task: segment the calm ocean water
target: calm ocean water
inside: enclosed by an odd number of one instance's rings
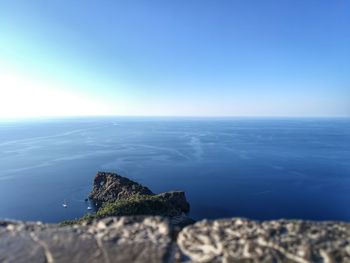
[[[117,172],[147,186],[155,192],[174,190],[185,190],[191,206],[190,215],[196,219],[241,216],[255,219],[296,218],[323,220],[350,220],[350,119],[265,119],[237,118],[233,119],[127,118],[84,118],[0,123],[0,218],[56,222],[81,216],[87,212],[87,204],[84,200],[91,189],[94,176],[100,170]],[[68,209],[61,206],[65,200],[68,204]]]

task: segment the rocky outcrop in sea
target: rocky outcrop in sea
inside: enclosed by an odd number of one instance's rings
[[[161,216],[167,218],[175,226],[180,228],[195,222],[186,215],[190,211],[190,206],[183,191],[172,191],[156,194],[146,187],[125,177],[123,177],[115,173],[98,172],[94,179],[93,185],[93,189],[88,198],[93,201],[96,205],[97,212],[92,215],[87,215],[79,219],[73,220],[68,220],[61,223],[61,225],[70,225],[107,217],[112,216],[127,216],[144,215]]]
[[[152,191],[146,187],[125,177],[123,177],[115,173],[102,172],[98,172],[94,179],[93,185],[93,189],[89,196],[99,207],[104,203],[108,202],[112,202],[121,200],[126,199],[134,195],[155,195]]]

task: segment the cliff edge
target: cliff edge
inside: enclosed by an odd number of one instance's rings
[[[5,221],[0,221],[0,263],[26,263],[33,262],[37,263],[96,262],[134,262],[138,263],[177,262],[189,263],[212,262],[279,263],[341,263],[350,262],[350,224],[335,222],[317,222],[293,220],[279,220],[258,222],[240,218],[225,219],[209,221],[203,220],[182,229],[178,235],[174,235],[173,228],[167,219],[160,217],[111,217],[77,225],[61,227],[57,225],[48,225],[40,223]]]

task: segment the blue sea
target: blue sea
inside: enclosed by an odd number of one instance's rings
[[[84,201],[92,187],[93,179],[97,171],[112,171],[146,185],[155,192],[174,190],[184,190],[191,205],[190,216],[194,218],[244,217],[255,219],[298,218],[302,219],[350,221],[350,119],[253,118],[110,118],[77,118],[0,122],[0,218],[54,222],[79,217],[87,213],[88,203]],[[67,208],[62,207],[63,202],[68,204]]]

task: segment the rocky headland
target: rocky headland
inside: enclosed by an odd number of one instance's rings
[[[84,222],[111,216],[127,216],[146,215],[161,216],[167,218],[175,227],[181,227],[195,222],[185,214],[190,211],[190,206],[183,191],[172,191],[156,194],[146,187],[127,178],[114,173],[98,172],[94,179],[92,192],[90,193],[89,198],[96,206],[97,212],[94,214],[90,214],[75,220],[68,220],[61,223],[61,225],[65,225],[80,224]]]
[[[155,194],[148,188],[119,175],[108,173],[98,173],[95,178],[93,189],[89,197],[97,204],[97,213],[76,220],[66,221],[59,225],[36,222],[0,221],[0,262],[8,263],[47,262],[104,262],[108,263],[117,262],[200,262],[279,263],[335,263],[350,262],[350,224],[339,222],[319,222],[296,220],[255,221],[242,218],[194,221],[187,217],[189,206],[183,191]]]

